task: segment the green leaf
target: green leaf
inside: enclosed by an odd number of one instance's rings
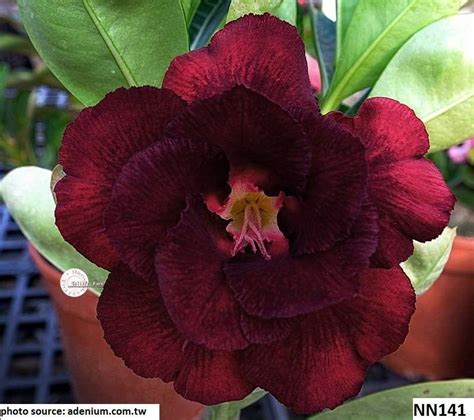
[[[192,21],[196,11],[198,8],[201,2],[200,0],[180,0],[183,8],[183,10],[188,26],[190,25]]]
[[[331,87],[324,99],[322,105],[322,112],[326,113],[337,108],[342,100],[355,92],[373,85],[391,59],[404,43],[414,34],[424,27],[441,18],[454,14],[465,0],[402,0],[397,1],[389,0],[361,0],[355,10],[344,38]]]
[[[401,264],[402,269],[411,281],[416,293],[419,295],[427,291],[440,276],[448,260],[456,233],[456,229],[447,227],[439,237],[431,241],[423,243],[414,241],[414,253],[410,258]]]
[[[0,66],[0,132],[3,131],[3,118],[4,114],[5,98],[5,92],[6,84],[8,73],[8,68],[5,64],[1,63]]]
[[[254,403],[266,395],[265,391],[257,389],[249,395],[244,399],[240,401],[229,402],[213,406],[207,407],[205,419],[208,420],[234,420],[239,419],[239,415],[241,410],[246,407]]]
[[[313,28],[314,43],[319,64],[322,80],[322,93],[324,94],[328,89],[333,74],[334,66],[336,43],[336,28],[335,23],[328,18],[321,12],[312,6],[310,6],[310,11]]]
[[[82,270],[88,275],[91,287],[98,293],[101,289],[100,285],[106,280],[108,273],[89,261],[75,250],[71,245],[65,242],[55,224],[54,210],[55,206],[50,188],[51,171],[35,167],[22,167],[9,172],[3,179],[0,184],[3,199],[12,216],[18,224],[23,233],[41,254],[56,267],[62,271],[72,268],[78,268]]]
[[[293,25],[296,25],[296,13],[297,9],[296,0],[233,0],[230,7],[227,19],[227,22],[234,20],[248,13],[261,14],[267,12],[278,17],[283,20],[285,20]]]
[[[337,14],[336,24],[337,28],[337,39],[336,58],[339,58],[341,47],[343,43],[346,33],[351,21],[356,8],[360,0],[336,0]]]
[[[474,397],[474,379],[461,379],[457,380],[434,382],[429,382],[396,388],[386,391],[375,393],[365,397],[346,403],[332,411],[325,412],[311,417],[307,420],[358,420],[362,419],[381,420],[411,420],[413,417],[413,398],[470,398]]]
[[[372,91],[370,96],[387,96],[396,99],[412,108],[425,124],[430,136],[430,152],[445,149],[474,135],[474,44],[471,39],[474,20],[474,14],[461,14],[440,20],[425,28],[419,32],[403,46],[386,68]]]
[[[148,85],[159,86],[170,61],[177,55],[186,52],[188,47],[187,28],[182,7],[178,0],[142,0],[138,2],[117,0],[19,0],[18,3],[24,25],[36,49],[51,70],[70,92],[86,105],[94,105],[108,92],[122,86]]]
[[[193,50],[205,46],[207,44],[214,33],[225,20],[230,4],[230,0],[202,0],[196,10],[189,29],[190,43],[190,49]]]

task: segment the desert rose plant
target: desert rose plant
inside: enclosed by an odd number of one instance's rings
[[[454,235],[443,235],[456,200],[435,165],[424,156],[429,151],[444,149],[469,137],[472,127],[456,127],[456,135],[440,136],[436,119],[416,106],[422,99],[390,94],[390,88],[398,83],[396,61],[420,51],[411,46],[434,25],[463,28],[473,23],[471,15],[454,15],[462,4],[458,1],[422,1],[420,7],[390,5],[383,16],[378,15],[382,2],[361,0],[356,8],[341,0],[336,26],[311,5],[301,7],[311,24],[322,81],[309,80],[306,48],[296,26],[296,1],[255,2],[235,1],[230,6],[227,25],[217,31],[208,44],[191,52],[179,51],[163,58],[153,77],[145,56],[129,52],[142,42],[133,29],[130,39],[113,38],[119,28],[126,32],[129,19],[119,13],[144,13],[146,0],[137,11],[94,6],[114,50],[113,56],[127,83],[110,80],[99,82],[93,69],[87,75],[94,83],[84,83],[70,66],[88,47],[87,43],[55,58],[40,36],[51,35],[47,23],[34,21],[51,10],[44,0],[36,2],[20,1],[30,36],[47,63],[66,87],[88,106],[66,129],[53,182],[55,222],[63,238],[88,260],[109,273],[96,310],[110,348],[139,376],[172,381],[177,392],[186,398],[210,406],[243,399],[260,387],[298,413],[306,414],[334,408],[358,394],[369,366],[398,348],[406,337],[418,287],[409,265],[412,254]],[[454,116],[451,123],[462,125],[473,106],[462,103],[462,109],[448,109]],[[380,33],[372,39],[359,31],[365,16]],[[197,2],[182,1],[181,18],[191,21]],[[431,250],[427,263],[446,261],[449,245],[441,256]],[[349,95],[366,88],[374,88],[348,104],[341,103]],[[160,8],[162,21],[174,9],[166,5]],[[435,108],[444,98],[428,98]],[[455,97],[464,85],[450,86]],[[8,203],[8,178],[2,187]],[[424,290],[436,279],[423,279]],[[38,232],[27,232],[34,243]],[[418,87],[421,96],[433,94]],[[108,23],[106,12],[117,18]]]

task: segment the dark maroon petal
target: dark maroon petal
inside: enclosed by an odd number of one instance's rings
[[[146,278],[153,277],[154,269],[155,250],[159,242],[164,240],[167,230],[175,225],[179,220],[180,214],[186,205],[186,195],[192,193],[205,193],[227,188],[228,163],[220,149],[204,141],[176,140],[164,139],[134,156],[124,167],[116,181],[111,201],[105,212],[104,222],[107,234],[122,258],[127,262],[134,271]]]
[[[126,266],[121,264],[111,272],[100,297],[97,309],[97,315],[104,330],[104,337],[116,355],[124,360],[125,364],[141,377],[158,377],[167,382],[174,380],[179,369],[184,360],[183,347],[185,340],[177,331],[167,312],[160,295],[158,287],[154,282],[144,282],[138,277]]]
[[[369,266],[369,259],[377,245],[377,221],[375,208],[368,202],[353,227],[350,237],[328,251],[299,257],[283,256],[267,260],[258,256],[248,255],[234,258],[225,264],[225,272],[231,287],[244,310],[250,314],[263,318],[287,318],[309,313],[352,296],[357,292],[358,286],[357,275]]]
[[[317,107],[310,84],[303,43],[295,27],[268,14],[262,15],[248,15],[227,25],[213,37],[209,46],[180,56],[173,60],[164,78],[163,86],[172,90],[188,102],[202,99],[217,95],[237,85],[243,85],[265,96],[285,109],[298,119],[317,113]]]
[[[214,350],[232,350],[244,348],[249,344],[242,333],[240,326],[240,308],[227,283],[223,270],[223,262],[230,257],[233,244],[225,229],[226,222],[208,211],[201,197],[188,197],[187,205],[177,226],[169,231],[166,240],[162,242],[157,253],[156,269],[163,298],[170,315],[177,327],[193,342]]]
[[[240,358],[238,352],[217,352],[207,351],[201,347],[193,345],[185,349],[186,357],[180,372],[174,383],[175,388],[181,395],[187,399],[197,401],[205,405],[213,405],[230,401],[241,400],[256,388],[246,380],[240,365]]]
[[[244,336],[250,343],[261,344],[268,344],[276,341],[280,341],[284,339],[292,332],[297,321],[297,318],[284,318],[280,319],[276,318],[270,319],[264,319],[252,316],[242,312],[241,317],[241,326]]]
[[[159,140],[164,128],[172,118],[185,108],[185,103],[171,91],[148,87],[127,89],[119,89],[109,94],[96,106],[82,111],[73,123],[68,126],[64,136],[59,159],[67,176],[56,185],[55,191],[58,203],[56,209],[56,222],[64,238],[89,259],[104,268],[111,269],[118,261],[117,255],[105,233],[102,222],[104,210],[110,200],[113,184],[123,165],[132,155]]]
[[[368,147],[367,155],[369,164],[369,192],[372,200],[378,209],[380,222],[380,246],[373,258],[374,266],[388,268],[396,265],[410,256],[413,251],[412,240],[427,241],[436,238],[447,224],[455,201],[454,196],[449,190],[436,167],[422,156],[428,151],[429,144],[427,132],[422,122],[417,118],[412,110],[396,101],[386,98],[373,98],[364,102],[357,116],[347,117],[335,112],[329,116],[347,128]]]
[[[346,130],[342,129],[329,118],[323,118],[323,123],[315,125],[311,134],[313,139],[311,168],[306,189],[301,197],[288,197],[279,214],[279,224],[282,231],[290,240],[290,249],[294,255],[327,250],[337,241],[345,238],[349,235],[350,229],[360,210],[363,201],[366,195],[367,181],[367,166],[364,146]]]
[[[212,404],[244,398],[254,388],[242,376],[237,353],[227,352],[211,352],[186,340],[176,329],[167,312],[155,282],[144,282],[124,265],[119,265],[112,273],[106,283],[97,308],[98,317],[104,329],[104,336],[117,356],[123,358],[126,365],[140,376],[153,378],[158,377],[167,382],[174,381],[176,390],[186,398],[206,404]]]
[[[412,255],[414,250],[413,240],[411,239],[401,232],[397,226],[397,222],[386,216],[379,217],[379,237],[377,251],[371,256],[371,266],[376,267],[389,268],[396,265],[400,261],[404,261]]]
[[[383,267],[393,266],[409,257],[412,250],[412,244],[402,240],[399,244],[392,242],[392,247],[398,247],[406,251],[396,256],[404,259],[394,259],[390,249],[385,250],[382,246],[402,233],[408,240],[428,241],[437,237],[448,223],[455,200],[445,183],[440,173],[434,164],[425,158],[407,160],[383,166],[385,170],[377,170],[377,174],[371,179],[370,192],[381,216],[387,222],[382,226],[386,230],[382,235],[384,242],[374,257]]]
[[[256,179],[257,185],[278,194],[279,190],[296,191],[303,188],[310,164],[311,154],[309,141],[304,135],[300,126],[291,116],[278,105],[242,86],[237,86],[219,96],[194,103],[168,127],[167,135],[173,138],[203,139],[221,147],[229,158],[233,173],[240,173],[255,170],[265,174],[264,180]]]
[[[338,112],[328,114],[329,118],[335,119],[338,123],[342,124],[362,140],[367,148],[367,157],[371,165],[384,164],[422,156],[428,151],[429,145],[428,135],[422,121],[417,118],[413,110],[397,101],[389,98],[376,97],[365,100],[355,117],[349,117]]]
[[[298,413],[307,414],[340,405],[345,399],[355,396],[360,390],[368,363],[362,359],[352,345],[347,328],[338,321],[336,312],[332,308],[318,312],[301,324],[286,340],[268,345],[254,345],[243,351],[241,364],[246,376],[260,387],[270,392],[281,402]]]
[[[400,268],[396,267],[389,270],[377,269],[368,269],[361,275],[363,279],[357,297],[351,301],[346,308],[343,304],[338,310],[341,321],[355,326],[351,333],[353,342],[361,356],[369,362],[373,363],[396,350],[403,342],[408,332],[410,319],[415,309],[415,293],[409,279]]]
[[[366,368],[372,363],[397,349],[404,339],[408,331],[408,322],[414,310],[415,297],[410,282],[399,268],[391,270],[368,270],[362,277],[361,288],[357,297],[326,308],[306,317],[289,337],[284,341],[268,345],[254,345],[243,351],[242,367],[249,380],[270,392],[287,406],[300,413],[311,413],[328,408],[334,408],[358,393],[363,382]]]

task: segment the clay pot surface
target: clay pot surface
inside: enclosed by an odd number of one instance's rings
[[[417,299],[416,310],[410,324],[410,331],[403,345],[396,352],[384,358],[384,364],[394,371],[408,378],[416,378],[423,377],[433,380],[468,377],[474,377],[474,238],[457,237],[454,242],[453,249],[444,272],[431,289]]]
[[[116,357],[103,337],[103,330],[96,316],[96,309],[98,297],[90,291],[79,297],[70,297],[63,293],[60,287],[60,281],[61,273],[52,266],[30,245],[29,250],[42,276],[43,281],[54,303],[59,321],[63,346],[72,382],[73,391],[79,403],[161,403],[161,420],[178,420],[199,419],[203,406],[197,403],[186,400],[176,393],[171,383],[167,384],[158,379],[144,379],[134,374],[132,370],[126,367],[121,359]]]

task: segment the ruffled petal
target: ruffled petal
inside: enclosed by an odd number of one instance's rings
[[[238,353],[234,352],[217,352],[207,351],[201,347],[193,346],[190,349],[186,348],[186,359],[174,384],[176,391],[187,399],[199,402],[205,405],[213,405],[245,398],[255,387],[246,380],[240,365],[240,357]]]
[[[370,193],[378,209],[380,217],[384,219],[384,223],[380,225],[381,239],[380,247],[374,255],[373,262],[385,268],[395,265],[407,259],[413,252],[412,239],[423,242],[434,239],[441,233],[448,223],[455,200],[445,183],[440,173],[434,164],[425,158],[414,159],[383,166],[386,171],[378,170],[377,175],[372,178],[370,186]],[[395,241],[399,236],[400,240]]]
[[[63,166],[67,176],[56,185],[55,191],[58,203],[56,209],[56,222],[64,238],[89,259],[99,265],[110,270],[118,261],[118,256],[106,235],[102,223],[104,210],[110,200],[113,184],[123,165],[132,155],[159,140],[165,127],[169,121],[185,108],[185,103],[171,91],[149,87],[127,89],[119,89],[109,94],[96,106],[83,110],[76,119],[66,130],[60,152],[59,161]]]
[[[428,151],[429,141],[425,126],[422,121],[417,118],[413,110],[397,101],[389,98],[378,97],[366,99],[354,118],[338,112],[327,114],[328,118],[334,119],[359,137],[367,148],[367,158],[372,165],[383,164],[422,156]]]
[[[317,113],[317,106],[312,91],[309,79],[303,43],[295,27],[268,14],[262,15],[248,15],[228,24],[212,38],[209,46],[177,57],[172,62],[164,78],[163,86],[172,90],[185,100],[191,102],[217,95],[237,85],[242,85],[265,96],[292,114],[295,118],[303,120]]]
[[[167,129],[167,135],[171,138],[203,139],[222,148],[225,152],[231,164],[232,177],[238,178],[254,173],[261,174],[254,179],[247,180],[277,195],[280,190],[292,192],[299,191],[303,188],[310,165],[311,155],[310,144],[298,123],[278,105],[242,86],[237,86],[219,96],[197,102],[189,106],[188,110],[175,120]]]
[[[266,319],[271,318],[287,318],[309,313],[353,296],[357,291],[359,283],[356,276],[369,266],[369,260],[377,245],[377,217],[375,208],[367,202],[352,230],[350,237],[328,251],[300,257],[282,256],[268,260],[252,255],[239,256],[225,263],[225,273],[237,299],[247,313]]]
[[[208,211],[201,197],[188,197],[187,207],[183,212],[180,221],[176,227],[170,230],[165,241],[160,245],[156,259],[156,271],[158,275],[160,287],[167,309],[176,326],[193,342],[215,350],[232,350],[244,348],[248,345],[240,327],[240,308],[227,283],[223,270],[223,262],[230,257],[233,244],[225,229],[226,222]]]
[[[228,163],[221,150],[205,141],[175,140],[164,139],[136,155],[125,165],[115,183],[111,201],[105,212],[104,221],[106,232],[122,258],[137,273],[146,278],[153,278],[154,268],[155,250],[160,241],[164,240],[168,229],[176,225],[179,220],[181,211],[185,208],[187,194],[213,192],[227,189],[228,171]]]
[[[332,113],[327,115],[346,128],[361,140],[367,146],[367,157],[369,165],[369,195],[378,209],[380,222],[380,246],[373,258],[374,266],[388,268],[396,265],[408,258],[413,251],[412,240],[427,241],[437,237],[447,224],[456,199],[449,190],[437,168],[423,156],[429,149],[428,135],[424,126],[411,109],[396,101],[386,98],[373,98],[365,101],[355,117],[348,117],[338,113]]]
[[[281,230],[290,241],[290,248],[293,255],[299,255],[327,250],[337,241],[344,239],[348,236],[352,225],[357,217],[366,195],[367,181],[367,164],[365,158],[365,149],[359,140],[328,118],[323,118],[323,123],[313,126],[312,161],[308,182],[304,194],[298,197],[288,197],[279,213],[278,219]]]
[[[368,270],[361,278],[361,286],[357,297],[326,308],[306,317],[289,337],[284,341],[268,345],[254,345],[243,351],[242,367],[250,381],[270,392],[283,403],[299,413],[312,413],[328,408],[334,408],[358,393],[363,382],[366,368],[372,363],[397,349],[407,334],[409,320],[414,310],[415,297],[410,282],[399,268],[390,270]]]
[[[227,352],[212,352],[187,340],[175,327],[167,312],[156,283],[143,281],[123,264],[114,269],[106,283],[97,308],[98,317],[104,329],[104,336],[116,355],[122,358],[127,366],[140,376],[150,378],[158,377],[167,382],[174,381],[175,389],[185,398],[209,405],[243,398],[255,388],[243,378],[239,364],[239,353]]]
[[[353,343],[362,357],[370,363],[375,363],[386,355],[395,351],[403,342],[408,332],[410,319],[415,309],[415,293],[409,279],[399,266],[388,270],[380,269],[368,269],[362,275],[361,287],[356,298],[349,302],[347,307],[338,308],[340,321],[353,326],[351,334]]]
[[[126,266],[121,264],[111,272],[106,282],[97,307],[97,315],[104,330],[104,337],[116,355],[124,360],[125,364],[140,376],[150,378],[158,377],[167,382],[174,380],[180,367],[184,360],[183,347],[185,340],[178,332],[168,314],[161,298],[158,287],[154,282],[144,282]]]

